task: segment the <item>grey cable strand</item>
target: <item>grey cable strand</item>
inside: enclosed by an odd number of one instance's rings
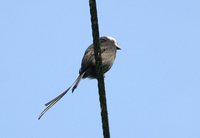
[[[103,74],[102,65],[101,51],[99,43],[99,36],[98,19],[97,14],[96,1],[94,0],[89,0],[90,11],[91,17],[91,21],[92,31],[93,41],[95,57],[96,64],[97,76],[98,83],[99,97],[100,102],[101,112],[102,125],[104,138],[110,138],[109,124],[108,115],[106,99],[105,87],[104,82],[104,78]]]

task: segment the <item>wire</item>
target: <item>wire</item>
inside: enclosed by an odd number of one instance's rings
[[[101,110],[101,114],[102,124],[104,138],[110,138],[109,123],[108,119],[108,115],[106,99],[105,85],[104,80],[103,72],[102,68],[102,64],[101,51],[99,41],[99,36],[98,19],[97,14],[96,1],[94,0],[89,0],[89,2],[91,18],[92,33],[93,39],[94,51],[96,64],[97,76],[98,84],[99,98]]]

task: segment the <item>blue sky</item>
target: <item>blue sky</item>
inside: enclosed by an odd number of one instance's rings
[[[104,1],[97,1],[99,21],[100,35],[109,35],[115,37],[120,45],[122,50],[117,53],[117,57],[113,67],[106,75],[105,77],[111,137],[116,138],[200,138],[200,99],[200,9],[198,0],[166,0],[162,1],[156,0],[136,0],[118,1],[114,0]],[[37,119],[38,115],[44,108],[44,104],[68,87],[77,77],[82,57],[85,50],[92,41],[89,9],[88,1],[41,0],[28,1],[22,0],[9,0],[0,2],[0,103],[0,123],[0,138],[42,138],[46,137],[51,138],[62,138],[66,137],[73,138],[93,138],[102,137],[101,123],[99,102],[96,81],[87,79],[83,80],[73,94],[69,93],[56,105],[39,121]]]

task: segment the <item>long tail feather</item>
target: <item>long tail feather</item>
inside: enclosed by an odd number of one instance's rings
[[[75,84],[72,89],[72,94],[74,91],[77,87],[80,81],[83,77],[85,73],[84,71],[83,73],[79,75],[79,76],[75,82]]]
[[[72,92],[73,92],[78,85],[80,81],[85,73],[84,71],[83,73],[79,75],[72,85],[66,90],[62,93],[44,105],[47,107],[41,112],[38,118],[39,119],[41,119],[42,116],[54,105],[68,92],[71,88],[73,85]]]
[[[62,93],[52,100],[45,104],[45,106],[47,106],[40,114],[38,118],[39,120],[53,105],[55,105],[68,91],[70,90],[71,86],[67,89],[67,90]]]

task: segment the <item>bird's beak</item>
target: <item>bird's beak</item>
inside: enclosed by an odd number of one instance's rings
[[[121,50],[121,49],[118,43],[116,43],[116,48],[117,50]]]
[[[121,48],[119,47],[117,47],[117,50],[121,50]]]

